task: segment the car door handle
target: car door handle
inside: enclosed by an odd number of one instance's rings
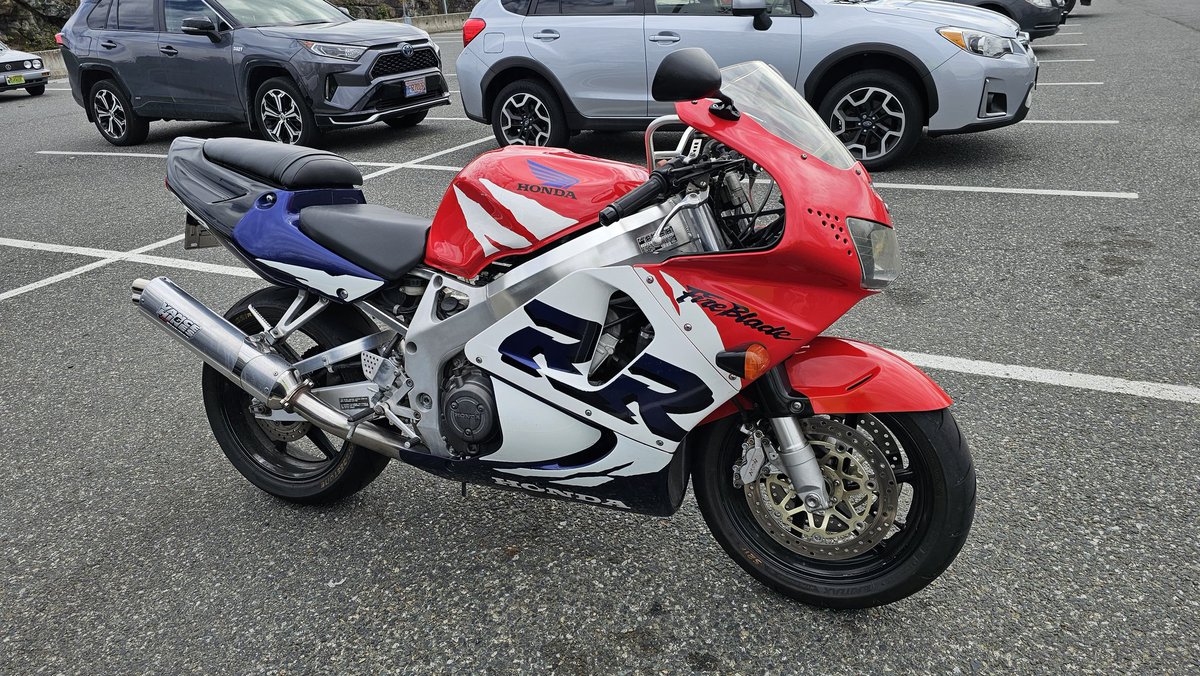
[[[560,36],[559,32],[552,30],[542,30],[532,36],[535,39],[545,41],[552,41],[558,39]]]
[[[651,35],[648,39],[652,42],[663,44],[672,44],[680,41],[680,36],[672,33],[658,33],[660,34]]]
[[[160,52],[170,57],[176,56],[179,53],[178,50],[168,45],[169,46],[163,46],[159,48]]]
[[[118,47],[118,44],[111,40],[105,40],[100,43],[100,47],[107,49],[114,49]]]

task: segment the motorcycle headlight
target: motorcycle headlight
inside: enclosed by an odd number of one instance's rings
[[[949,27],[938,28],[939,34],[965,51],[991,58],[998,58],[1006,54],[1013,53],[1012,43],[1010,39],[986,32],[968,29]]]
[[[331,44],[308,41],[301,41],[302,45],[311,52],[317,55],[332,58],[350,61],[354,61],[361,57],[366,51],[365,47]]]
[[[861,287],[865,289],[876,290],[885,288],[896,276],[898,269],[898,241],[893,228],[876,222],[851,217],[846,219],[846,223],[850,230],[862,271]]]

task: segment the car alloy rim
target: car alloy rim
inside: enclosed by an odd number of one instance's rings
[[[502,107],[500,124],[506,143],[513,145],[545,146],[548,142],[551,132],[551,119],[547,108],[541,100],[529,93],[517,93],[510,97]]]
[[[906,119],[902,103],[891,93],[878,87],[864,87],[848,93],[835,105],[830,122],[830,128],[857,160],[871,160],[880,158],[893,151],[905,132]]]
[[[303,131],[303,119],[298,106],[294,99],[285,91],[278,89],[272,89],[265,93],[260,107],[263,125],[267,133],[273,140],[286,144],[294,144],[298,142]]]
[[[102,89],[95,94],[93,105],[97,123],[107,137],[117,139],[124,135],[127,125],[126,114],[119,100],[111,90]]]

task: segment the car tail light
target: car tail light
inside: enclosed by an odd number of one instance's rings
[[[486,23],[483,19],[477,18],[470,18],[464,23],[462,31],[463,45],[466,46],[486,28]]]
[[[62,33],[57,33],[55,36],[55,40],[56,44],[60,46],[64,44],[64,40],[63,35]]]

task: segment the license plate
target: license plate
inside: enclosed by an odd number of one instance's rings
[[[184,246],[185,250],[214,247],[221,244],[212,233],[190,214],[187,214],[185,221],[184,234]]]
[[[23,75],[10,75],[6,77],[6,85],[20,85],[25,83],[25,79]]]
[[[425,95],[427,92],[426,82],[425,78],[414,78],[416,79],[405,80],[404,83],[406,97],[411,97]]]

